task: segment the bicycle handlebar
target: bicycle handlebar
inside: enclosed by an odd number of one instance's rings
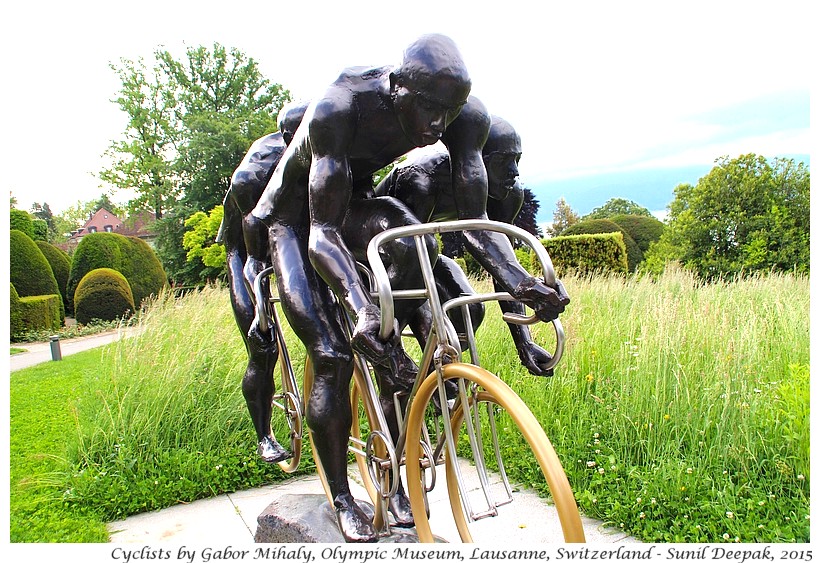
[[[389,277],[379,255],[379,248],[386,243],[396,239],[412,236],[417,237],[429,234],[469,230],[487,230],[501,233],[521,240],[534,250],[541,264],[545,283],[552,288],[557,288],[556,278],[552,262],[546,250],[537,238],[530,233],[516,226],[496,221],[475,219],[427,223],[391,228],[376,235],[370,242],[367,249],[367,258],[375,279],[381,313],[381,337],[386,340],[390,335],[394,322],[394,302]],[[510,313],[506,321],[521,324],[532,324],[537,321],[537,317],[524,317]]]

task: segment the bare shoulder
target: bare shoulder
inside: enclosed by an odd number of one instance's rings
[[[484,104],[477,97],[469,96],[467,102],[463,107],[457,118],[448,126],[443,136],[442,140],[451,152],[456,148],[460,147],[468,150],[478,148],[480,151],[483,147],[489,132],[491,123],[491,117]]]

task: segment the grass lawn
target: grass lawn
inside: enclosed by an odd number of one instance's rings
[[[533,378],[520,366],[505,325],[491,313],[479,333],[485,366],[510,384],[533,410],[559,454],[582,511],[647,542],[804,542],[810,540],[809,385],[809,278],[780,274],[705,286],[683,272],[671,272],[659,278],[564,278],[572,303],[562,318],[567,334],[566,353],[553,378]],[[285,474],[256,460],[254,434],[240,390],[246,355],[224,289],[209,288],[177,299],[170,295],[158,300],[142,317],[143,334],[94,350],[10,374],[11,542],[106,542],[105,521],[283,479]],[[509,470],[513,479],[549,493],[532,469],[533,461],[524,457]],[[291,335],[290,348],[295,367],[302,365],[304,351]],[[550,327],[537,326],[537,339],[550,347]],[[302,465],[304,472],[314,471],[306,439]]]

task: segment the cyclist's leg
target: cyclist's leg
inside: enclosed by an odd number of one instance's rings
[[[407,206],[397,199],[388,196],[362,200],[351,206],[345,218],[343,232],[344,239],[357,259],[365,260],[367,245],[373,236],[389,228],[420,223]],[[393,397],[396,391],[409,391],[417,375],[417,368],[401,346],[396,346],[392,366],[374,365],[380,393],[379,399],[393,440],[398,440],[399,430]],[[395,240],[385,246],[386,267],[393,289],[410,289],[423,287],[417,250],[413,238]],[[403,485],[399,483],[397,492],[389,499],[389,508],[399,527],[413,527],[414,521]],[[405,327],[423,301],[400,300],[395,303],[395,314],[400,326]],[[431,260],[435,263],[438,247],[432,235],[424,238]]]
[[[306,239],[287,226],[275,225],[271,228],[271,248],[283,310],[291,327],[304,344],[313,364],[314,380],[307,402],[307,420],[331,493],[339,527],[347,541],[375,541],[378,535],[370,520],[356,503],[350,492],[347,476],[347,457],[349,434],[352,418],[349,396],[349,387],[352,374],[352,351],[336,315],[337,307],[328,288],[315,271],[308,260]]]
[[[240,212],[232,198],[228,197],[225,202],[225,212],[223,224],[223,239],[226,249],[230,298],[235,319],[246,347],[248,362],[242,381],[242,391],[257,437],[259,455],[266,462],[275,463],[291,457],[291,453],[278,443],[271,430],[272,400],[275,389],[273,373],[278,357],[278,349],[272,339],[264,341],[248,338],[248,332],[255,313],[252,299],[244,282],[243,269],[246,255],[243,237]]]

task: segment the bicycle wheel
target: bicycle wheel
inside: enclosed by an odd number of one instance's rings
[[[470,416],[465,417],[462,409],[458,406],[451,416],[450,423],[460,456],[465,454],[476,467],[485,464],[504,475],[504,453],[520,459],[527,455],[523,448],[530,449],[548,486],[559,517],[560,524],[565,542],[585,542],[583,529],[574,496],[559,459],[540,425],[526,405],[510,387],[494,375],[481,368],[468,364],[457,363],[443,366],[444,380],[461,380],[476,387],[476,392],[470,395]],[[480,485],[471,492],[458,484],[459,475],[469,468],[445,448],[442,453],[445,459],[449,500],[459,535],[464,542],[472,542],[471,522],[496,513],[500,506],[514,499],[508,484],[489,483],[487,478],[479,473]],[[432,397],[437,390],[437,377],[431,373],[418,389],[408,420],[406,454],[408,462],[406,468],[409,494],[419,540],[432,543],[434,539],[425,509],[421,462],[425,457],[420,443],[422,426],[427,424],[430,412],[434,409]],[[490,436],[493,426],[504,428],[503,442],[496,451]],[[470,424],[474,425],[479,454],[475,455],[465,436]],[[475,416],[475,407],[493,412]],[[409,463],[411,459],[420,462]]]
[[[281,381],[280,392],[274,396],[274,406],[283,411],[288,429],[288,437],[285,443],[289,443],[292,455],[290,459],[278,462],[278,466],[286,473],[293,473],[298,467],[300,462],[304,428],[303,409],[298,387],[292,372],[292,365],[281,329],[281,325],[277,317],[273,304],[270,304],[271,316],[274,320],[272,330],[280,353],[278,361],[281,375]]]
[[[304,423],[301,402],[299,398],[299,390],[294,385],[284,361],[280,359],[281,379],[281,402],[278,406],[283,410],[288,427],[290,447],[292,454],[290,459],[278,462],[278,467],[288,474],[296,471],[300,463],[303,438]]]

